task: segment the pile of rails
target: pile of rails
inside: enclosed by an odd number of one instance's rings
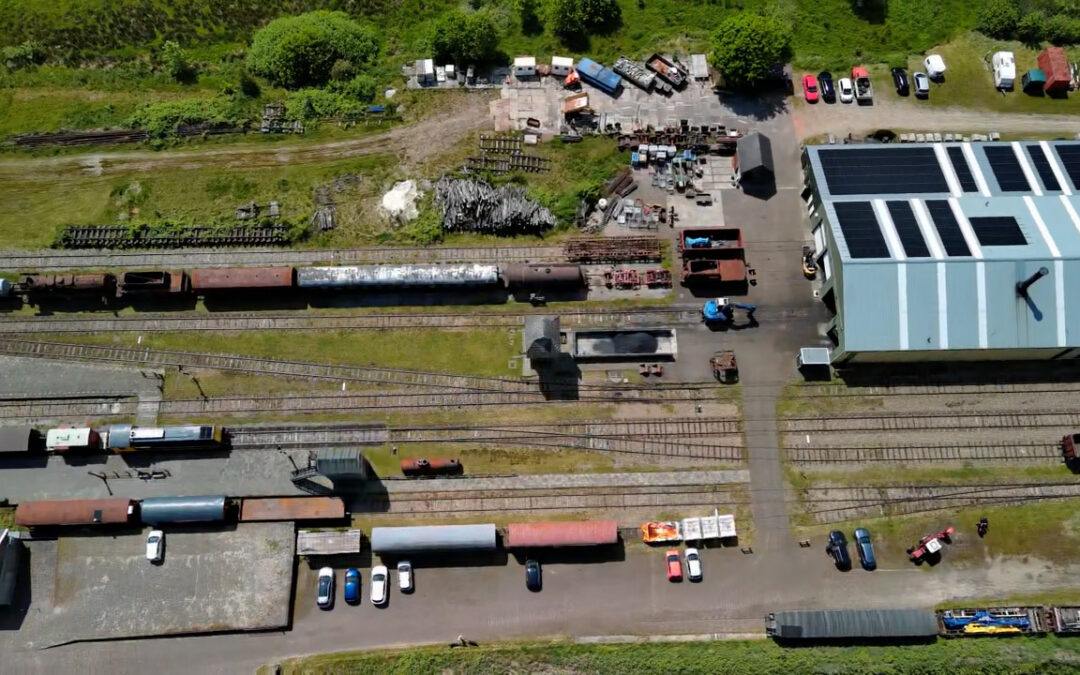
[[[149,226],[132,227],[124,226],[68,226],[63,229],[57,242],[59,247],[67,249],[162,248],[287,245],[290,241],[288,226],[279,224],[275,225],[234,227],[226,230],[197,226],[161,233],[151,232]]]
[[[443,226],[446,231],[469,231],[503,235],[522,234],[539,234],[556,226],[556,218],[547,208],[528,198],[524,190],[516,186],[503,186],[496,188],[482,181],[444,177],[436,185],[436,199],[443,211]]]
[[[636,130],[627,134],[620,134],[617,138],[619,151],[630,152],[636,150],[643,145],[662,147],[671,146],[688,150],[696,154],[719,154],[735,152],[737,140],[744,134],[719,124],[700,126],[690,125],[688,120],[684,120],[679,127],[665,127],[661,129],[652,129]]]

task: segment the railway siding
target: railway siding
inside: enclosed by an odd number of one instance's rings
[[[793,463],[814,465],[836,463],[919,462],[941,462],[986,461],[1018,463],[1058,463],[1062,461],[1061,448],[1055,443],[968,443],[949,445],[894,445],[875,447],[839,447],[830,444],[824,447],[786,447],[787,459]]]

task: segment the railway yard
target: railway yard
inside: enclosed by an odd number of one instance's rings
[[[5,251],[0,273],[0,533],[0,560],[18,560],[0,575],[12,589],[0,614],[0,650],[25,672],[61,672],[73,663],[223,673],[311,651],[422,643],[563,635],[764,634],[763,616],[784,610],[989,608],[1024,607],[1038,627],[1015,632],[1066,632],[1044,618],[1080,603],[1077,468],[1062,440],[1080,431],[1080,373],[1066,357],[964,357],[961,364],[936,354],[827,363],[875,312],[837,311],[838,280],[826,258],[836,245],[813,214],[824,187],[814,184],[789,112],[727,109],[702,90],[659,102],[636,94],[618,104],[673,124],[704,99],[696,129],[724,123],[771,137],[771,190],[723,183],[706,204],[666,188],[655,165],[631,170],[642,202],[673,214],[667,222],[631,229],[612,220],[596,231],[482,246]],[[836,570],[827,538],[863,527],[873,533],[876,571]],[[367,607],[372,567],[409,559],[416,592],[401,593],[393,573],[389,602]],[[320,608],[318,576],[328,566],[341,586],[345,568],[360,570],[362,603]],[[672,583],[663,576],[665,550],[699,547],[705,577],[698,583]],[[550,526],[555,541],[514,545],[510,526]],[[544,564],[543,593],[529,593],[522,584],[526,559]],[[617,529],[617,541],[571,541],[599,523]],[[732,141],[706,159],[714,172],[730,173]],[[1079,338],[1062,324],[1059,356],[1074,354]],[[164,531],[164,552],[146,560],[149,531]],[[930,634],[963,635],[968,618],[957,619]],[[902,332],[919,320],[904,291]],[[911,554],[949,526],[926,559]],[[807,246],[823,270],[807,275]],[[827,353],[817,372],[809,360],[814,350]],[[709,299],[725,314],[706,314]]]

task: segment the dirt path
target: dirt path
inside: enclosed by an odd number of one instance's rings
[[[452,107],[427,116],[418,122],[396,127],[386,132],[352,139],[310,144],[293,144],[281,146],[248,145],[240,147],[157,152],[145,150],[126,152],[63,156],[44,158],[7,158],[0,160],[0,177],[22,180],[53,180],[60,174],[75,172],[95,175],[208,168],[251,168],[330,161],[375,154],[395,154],[408,163],[419,163],[448,149],[468,133],[491,125],[488,109],[488,98],[485,94],[461,95]]]
[[[798,137],[805,138],[833,134],[840,138],[850,133],[857,136],[883,129],[890,129],[896,131],[974,133],[1001,132],[1057,133],[1071,137],[1080,130],[1080,116],[1035,114],[999,113],[962,108],[938,108],[911,101],[877,97],[872,106],[859,106],[855,104],[808,104],[797,100],[792,107],[793,119]]]

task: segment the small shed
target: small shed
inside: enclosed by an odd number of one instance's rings
[[[534,77],[536,74],[536,59],[532,56],[519,56],[514,58],[513,69],[514,76],[519,78],[524,77]]]
[[[755,132],[738,139],[736,143],[736,153],[735,162],[741,181],[752,181],[757,182],[770,181],[774,179],[774,166],[770,140],[763,134]]]
[[[574,62],[572,57],[553,56],[551,60],[551,66],[550,71],[552,76],[565,77],[574,69]]]
[[[796,361],[797,368],[803,375],[805,380],[831,380],[831,359],[829,349],[822,347],[812,347],[810,348],[801,348]]]
[[[691,54],[690,73],[694,80],[705,80],[709,79],[709,70],[707,58],[705,54]]]
[[[561,333],[559,317],[529,315],[525,319],[525,326],[523,335],[525,355],[534,363],[550,363],[557,358],[561,350]]]
[[[1031,69],[1022,76],[1022,88],[1025,93],[1042,95],[1047,81],[1046,74],[1040,69]]]
[[[1051,46],[1042,51],[1037,58],[1038,67],[1045,75],[1044,92],[1053,94],[1067,91],[1071,80],[1071,73],[1067,57],[1063,48]]]
[[[365,459],[360,450],[355,448],[322,448],[317,451],[315,462],[316,471],[321,475],[331,479],[363,479],[367,475]]]
[[[415,62],[415,71],[418,84],[423,85],[432,85],[436,83],[435,68],[433,59],[420,59]]]
[[[297,532],[296,555],[321,555],[354,554],[360,553],[362,530],[330,531],[319,531],[301,530]]]

